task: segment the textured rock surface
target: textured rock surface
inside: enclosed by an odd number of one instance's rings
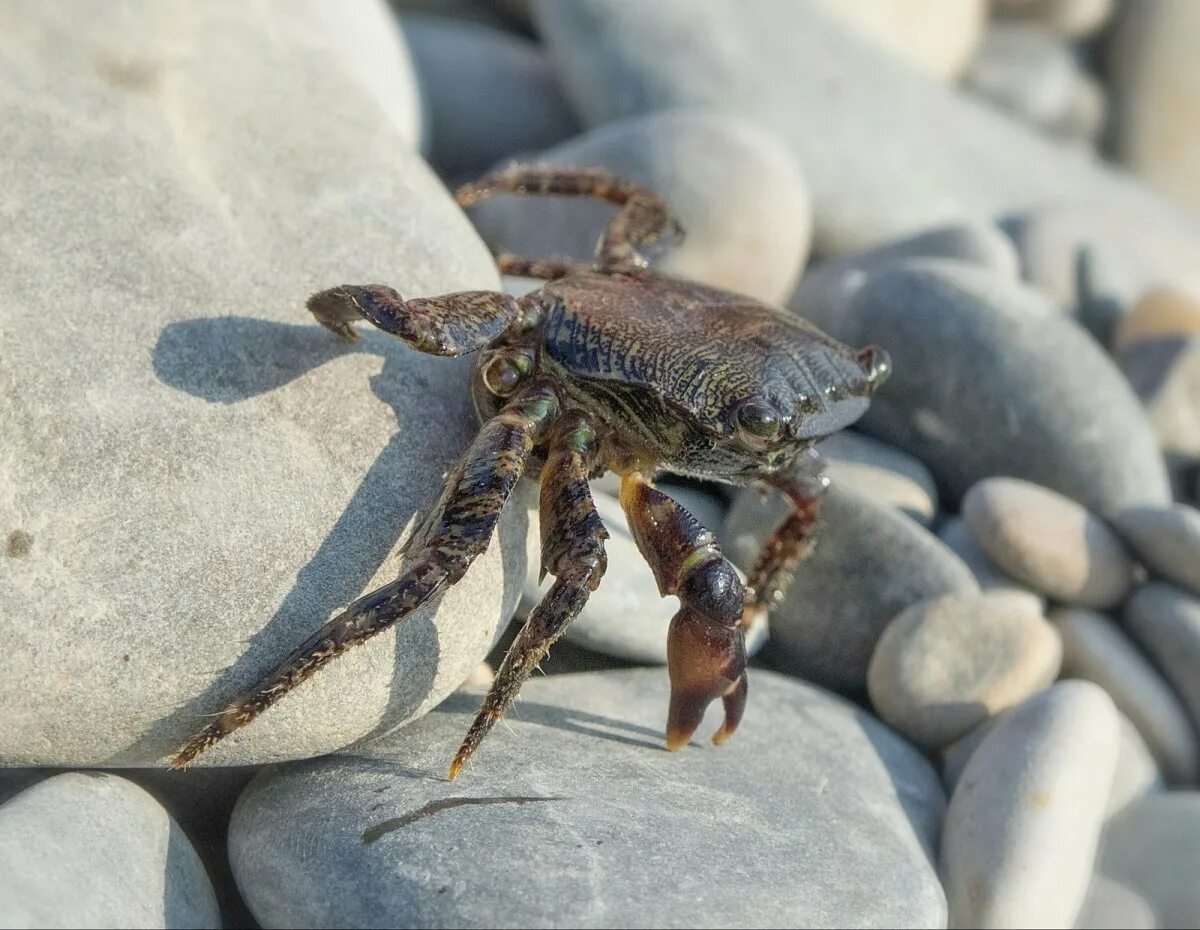
[[[894,374],[875,397],[859,428],[912,454],[931,468],[944,495],[954,502],[977,480],[1002,473],[1044,484],[1104,514],[1134,503],[1165,503],[1170,497],[1165,470],[1151,430],[1126,380],[1094,341],[1035,291],[967,265],[926,259],[883,270],[869,279],[839,314],[809,313],[809,319],[849,345],[885,345],[894,363]]]
[[[151,764],[365,588],[395,577],[398,545],[476,429],[466,396],[464,365],[419,355],[375,329],[350,346],[313,324],[302,304],[311,291],[344,281],[388,281],[410,295],[498,285],[486,249],[410,145],[411,119],[396,69],[404,57],[385,8],[369,3],[332,19],[325,4],[242,4],[229,1],[184,8],[137,1],[84,20],[64,9],[31,3],[5,5],[0,33],[0,121],[5,126],[0,207],[8,227],[0,260],[0,356],[20,362],[0,367],[0,540],[0,616],[6,646],[0,658],[0,759],[11,764]],[[443,603],[344,657],[212,754],[213,761],[243,763],[323,753],[421,712],[451,691],[487,651],[496,626],[510,617],[524,573],[524,512],[503,524],[501,538]]]
[[[744,119],[720,113],[686,110],[649,115],[604,126],[522,160],[575,167],[601,167],[646,186],[663,197],[686,231],[682,242],[655,262],[655,269],[778,304],[790,294],[807,259],[811,235],[811,209],[807,187],[791,153],[770,133]],[[575,198],[501,199],[486,202],[470,212],[479,230],[495,249],[533,256],[565,255],[587,263],[593,260],[598,239],[615,210],[612,205]]]
[[[221,924],[216,897],[203,865],[181,829],[157,801],[135,784],[112,775],[88,772],[62,774],[40,782],[0,806],[0,920],[5,926],[218,928]]]
[[[1021,594],[955,595],[916,603],[905,610],[887,626],[874,651],[868,673],[868,687],[872,703],[886,721],[921,744],[933,748],[943,746],[1051,684],[1057,675],[1063,654],[1059,635]]]
[[[928,531],[891,507],[849,488],[832,485],[822,504],[820,533],[814,552],[801,564],[784,600],[770,617],[770,654],[778,667],[835,689],[854,691],[864,689],[870,655],[885,626],[903,609],[920,600],[947,594],[978,594],[978,587],[968,568]],[[731,560],[744,568],[751,566],[766,535],[782,520],[787,507],[778,496],[764,497],[750,489],[739,494],[727,520],[723,546]]]
[[[1119,737],[1118,714],[1104,691],[1085,681],[1058,684],[1005,715],[989,732],[968,763],[955,789],[946,815],[941,848],[941,874],[946,888],[951,927],[1072,926],[1087,890],[1116,760]]]
[[[674,755],[660,749],[668,685],[661,669],[538,677],[526,684],[520,704],[484,744],[472,766],[452,787],[440,778],[476,707],[474,698],[452,698],[401,736],[375,745],[369,758],[338,756],[265,771],[243,795],[231,829],[231,853],[238,881],[257,917],[266,926],[366,925],[447,926],[944,926],[944,899],[928,858],[944,802],[930,766],[914,749],[863,712],[817,689],[769,672],[751,672],[751,706],[735,738],[721,750],[695,744]]]

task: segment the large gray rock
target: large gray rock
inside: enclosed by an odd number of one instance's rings
[[[0,924],[6,927],[75,927],[216,928],[221,926],[216,897],[205,870],[187,837],[163,807],[143,789],[124,779],[99,772],[65,773],[40,782],[0,806]]]
[[[1118,713],[1105,693],[1090,682],[1062,682],[1008,713],[993,726],[967,764],[955,788],[944,824],[941,851],[941,871],[948,898],[950,927],[1070,927],[1079,913],[1089,882],[1116,761],[1119,736]]]
[[[497,161],[553,145],[578,132],[579,123],[563,97],[556,78],[537,43],[487,25],[405,13],[401,18],[404,37],[412,57],[424,105],[425,127],[431,165],[453,182],[467,181],[484,172]]]
[[[1170,494],[1163,461],[1141,407],[1120,372],[1090,337],[1037,292],[967,265],[926,259],[886,269],[868,280],[839,314],[809,313],[810,320],[851,346],[874,342],[890,352],[895,374],[875,396],[859,428],[913,454],[931,468],[944,494],[955,501],[979,479],[1003,473],[1047,486],[1104,515],[1134,503],[1165,503]]]
[[[777,667],[838,690],[860,691],[865,687],[870,656],[885,626],[904,609],[920,600],[951,594],[977,594],[979,589],[969,569],[932,534],[892,507],[858,491],[833,484],[824,499],[815,551],[801,563],[784,599],[771,614],[769,650]],[[728,517],[723,542],[729,559],[744,569],[752,568],[765,537],[782,521],[788,507],[778,495],[763,496],[755,489],[740,493]]]
[[[264,926],[558,927],[659,926],[944,926],[946,906],[929,858],[944,803],[933,769],[915,750],[868,715],[819,690],[771,672],[751,671],[751,702],[742,726],[726,746],[691,745],[673,756],[660,748],[668,681],[660,669],[538,677],[525,684],[519,705],[484,743],[471,767],[451,786],[441,778],[477,707],[476,697],[455,697],[398,737],[375,744],[368,757],[336,756],[266,771],[250,784],[234,816],[229,847],[238,883]]]
[[[663,197],[684,229],[684,239],[655,262],[654,269],[778,304],[790,294],[807,259],[811,236],[811,209],[807,187],[792,154],[773,134],[746,120],[727,114],[693,109],[647,115],[598,128],[548,150],[531,154],[522,161],[581,168],[600,167],[647,187]],[[595,258],[596,244],[616,208],[600,201],[561,197],[505,198],[489,201],[471,210],[473,221],[494,250],[534,256],[564,256],[589,263]]]
[[[815,4],[775,0],[661,0],[650,5],[611,0],[537,0],[534,16],[570,97],[586,120],[597,123],[681,105],[703,105],[748,116],[781,134],[799,159],[813,195],[817,252],[841,253],[950,220],[984,219],[1050,202],[1105,203],[1131,217],[1120,241],[1135,240],[1147,226],[1160,226],[1167,242],[1155,261],[1166,267],[1193,269],[1200,254],[1200,238],[1195,225],[1137,184],[1081,154],[1063,150],[983,103],[937,83],[884,53]],[[688,55],[663,54],[672,48],[687,48]]]
[[[413,295],[498,286],[486,249],[415,152],[387,68],[371,68],[374,55],[404,61],[386,10],[367,3],[337,18],[324,3],[246,4],[224,0],[186,8],[136,1],[91,18],[34,2],[6,5],[0,39],[0,122],[5,126],[0,203],[7,230],[0,256],[0,352],[20,365],[0,365],[0,538],[9,541],[0,567],[0,707],[0,761],[26,765],[152,765],[359,593],[396,576],[399,546],[476,429],[465,393],[465,365],[419,355],[374,328],[355,346],[341,343],[309,319],[303,300],[314,290],[346,281],[386,281]],[[228,765],[321,754],[422,713],[452,690],[488,650],[494,630],[512,614],[524,571],[524,514],[502,525],[500,539],[444,600],[335,663],[209,757]]]
[[[1172,585],[1160,582],[1152,582],[1139,587],[1125,604],[1123,614],[1126,625],[1151,656],[1183,700],[1194,723],[1200,725],[1200,600]]]

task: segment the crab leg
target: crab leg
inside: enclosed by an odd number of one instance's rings
[[[792,507],[791,511],[767,539],[748,578],[748,595],[742,623],[747,628],[761,616],[769,613],[782,599],[799,563],[811,553],[814,545],[822,497],[828,483],[824,476],[787,477],[773,485],[785,495]]]
[[[605,230],[597,249],[597,267],[603,271],[631,271],[646,267],[647,259],[638,252],[643,246],[669,246],[682,237],[682,229],[661,197],[644,187],[619,178],[604,169],[514,165],[461,187],[455,194],[459,204],[467,208],[499,194],[576,196],[601,199],[617,205],[621,208]]]
[[[400,337],[414,349],[439,356],[458,356],[481,348],[500,335],[522,315],[521,301],[504,293],[485,291],[462,292],[436,297],[405,300],[392,288],[382,285],[343,285],[313,294],[307,302],[308,308],[322,325],[346,339],[357,339],[352,323],[365,319],[387,332]]]
[[[486,735],[516,699],[519,690],[599,585],[607,564],[603,541],[609,537],[598,516],[587,481],[596,447],[593,430],[580,415],[564,418],[551,440],[551,450],[543,470],[540,497],[542,549],[542,572],[554,575],[556,580],[543,600],[535,608],[507,652],[494,683],[452,763],[448,777],[454,779]]]
[[[641,474],[634,472],[623,476],[620,498],[636,542],[654,572],[661,593],[678,595],[682,606],[672,620],[668,639],[668,667],[672,686],[665,744],[673,752],[687,743],[701,723],[707,706],[718,697],[724,701],[725,721],[712,740],[720,745],[736,730],[745,709],[748,685],[745,670],[745,653],[741,621],[745,589],[733,566],[726,560],[712,533],[700,525],[683,507],[650,484]]]
[[[287,693],[344,651],[395,624],[460,579],[477,556],[486,550],[506,501],[520,477],[537,436],[557,414],[558,400],[549,388],[534,387],[515,398],[484,426],[446,483],[434,517],[415,551],[405,561],[404,571],[397,580],[358,599],[340,615],[318,630],[254,687],[237,697],[173,757],[172,767],[181,768],[233,730],[243,727]]]

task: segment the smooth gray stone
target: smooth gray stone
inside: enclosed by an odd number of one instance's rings
[[[931,473],[921,462],[901,451],[864,435],[848,430],[844,430],[821,441],[817,448],[824,462],[822,471],[833,483],[844,485],[892,505],[923,525],[928,526],[938,512],[938,492]]]
[[[534,5],[535,23],[580,114],[592,124],[682,105],[708,106],[750,117],[779,133],[798,156],[814,197],[816,252],[827,255],[844,253],[940,223],[966,219],[985,219],[1047,203],[1106,203],[1132,217],[1120,241],[1134,241],[1146,227],[1159,226],[1170,244],[1151,258],[1159,267],[1192,270],[1200,258],[1200,236],[1195,223],[1135,182],[1091,158],[1044,139],[987,104],[928,78],[887,54],[815,4],[775,0],[663,0],[650,4],[610,0],[538,0]],[[688,55],[664,54],[674,48],[688,48]]]
[[[1194,783],[1200,776],[1200,741],[1181,702],[1163,676],[1115,621],[1106,615],[1079,608],[1061,608],[1050,613],[1050,618],[1062,635],[1064,652],[1063,667],[1065,675],[1092,681],[1104,688],[1139,730],[1170,781],[1174,783]]]
[[[377,744],[369,758],[337,756],[264,771],[242,796],[231,827],[230,853],[240,886],[263,926],[554,927],[945,926],[945,902],[930,860],[944,802],[935,774],[919,753],[869,715],[816,688],[770,672],[751,670],[750,706],[737,734],[719,750],[706,744],[715,710],[694,744],[673,755],[660,748],[668,693],[666,672],[648,669],[538,677],[525,684],[520,702],[485,742],[468,769],[451,786],[442,776],[477,707],[474,696],[452,698],[397,739]]]
[[[869,279],[839,314],[810,313],[811,321],[849,345],[879,344],[891,354],[894,374],[874,397],[858,428],[914,455],[932,469],[945,498],[953,505],[975,481],[1001,473],[1050,487],[1103,515],[1136,503],[1165,503],[1171,498],[1166,473],[1150,427],[1126,380],[1096,343],[1038,292],[966,264],[924,259],[884,270]]]
[[[652,114],[602,126],[548,150],[530,154],[521,161],[576,168],[599,167],[644,186],[661,196],[684,229],[683,239],[655,255],[654,247],[646,249],[655,270],[779,304],[791,293],[807,260],[811,238],[811,204],[806,184],[792,153],[771,133],[752,122],[730,114],[686,109]],[[472,219],[494,250],[532,256],[560,256],[592,264],[600,237],[615,211],[613,205],[591,199],[559,197],[507,198],[494,199],[471,209]]]
[[[885,626],[902,610],[920,600],[943,595],[978,593],[979,588],[968,568],[926,529],[890,506],[850,488],[831,485],[822,504],[820,528],[814,552],[801,563],[782,603],[770,614],[770,654],[776,667],[840,691],[860,691],[865,687],[870,656]],[[728,558],[747,571],[751,567],[767,534],[782,521],[788,507],[779,495],[762,496],[757,490],[741,491],[727,519],[723,543]]]
[[[970,568],[983,592],[1002,592],[1018,594],[1027,597],[1040,613],[1046,606],[1045,598],[1013,578],[996,565],[970,534],[965,521],[961,516],[954,516],[941,523],[937,529],[937,536]]]
[[[0,38],[0,167],[5,246],[0,251],[0,353],[16,365],[0,365],[0,542],[0,707],[0,761],[14,765],[159,765],[239,690],[252,684],[361,591],[396,578],[401,544],[478,428],[466,392],[467,363],[426,357],[368,325],[359,343],[346,344],[315,324],[303,306],[311,292],[347,281],[387,281],[409,296],[499,285],[487,248],[413,149],[390,75],[406,60],[389,13],[374,2],[341,13],[311,0],[282,6],[221,0],[186,8],[138,0],[87,18],[52,4],[7,3]],[[489,649],[495,630],[512,615],[524,573],[524,510],[503,522],[499,539],[445,598],[335,662],[205,759],[241,765],[324,753],[424,712],[453,690]]]
[[[0,925],[7,927],[75,927],[218,928],[221,924],[216,897],[205,869],[187,837],[163,807],[139,786],[116,776],[94,772],[65,773],[40,782],[0,806]]]
[[[456,183],[479,177],[498,161],[553,145],[578,133],[580,124],[563,96],[556,76],[536,42],[481,24],[404,13],[401,24],[421,92],[430,163],[443,176]]]
[[[1085,898],[1115,768],[1119,738],[1118,713],[1103,690],[1088,682],[1062,682],[1011,711],[992,726],[966,766],[954,790],[944,824],[941,849],[941,873],[949,905],[950,927],[1071,927]]]
[[[1145,930],[1154,930],[1158,927],[1157,918],[1148,902],[1136,892],[1127,886],[1101,875],[1094,875],[1089,886],[1084,902],[1074,925],[1075,930]]]
[[[1103,609],[1116,607],[1128,593],[1135,578],[1135,565],[1128,550],[1108,524],[1074,501],[1043,486],[1011,477],[986,478],[972,486],[962,500],[962,514],[973,538],[1002,569],[1040,593],[1059,602]]]
[[[1184,472],[1200,463],[1200,337],[1194,332],[1182,332],[1139,340],[1119,349],[1116,357],[1121,369],[1143,405],[1160,447],[1173,471]]]
[[[1177,791],[1153,795],[1125,809],[1106,829],[1097,868],[1099,874],[1128,886],[1146,900],[1163,928],[1200,928],[1200,809],[1200,791]]]
[[[1110,19],[1115,7],[1115,0],[1001,0],[993,6],[993,15],[998,19],[1010,18],[1021,21],[1036,23],[1067,39],[1083,39],[1096,32]]]
[[[1167,790],[1161,772],[1155,759],[1137,728],[1125,714],[1121,714],[1121,726],[1117,760],[1106,810],[1106,818],[1110,819],[1131,804],[1151,794]]]
[[[1167,583],[1152,582],[1140,586],[1124,605],[1123,618],[1126,625],[1142,646],[1146,649],[1183,700],[1195,725],[1200,723],[1200,600]]]

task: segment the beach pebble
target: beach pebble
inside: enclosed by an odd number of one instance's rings
[[[486,247],[414,149],[397,71],[407,59],[384,4],[364,2],[337,13],[322,3],[250,4],[221,0],[180,12],[168,5],[136,1],[89,18],[33,2],[6,5],[0,39],[0,166],[7,231],[0,261],[0,305],[6,356],[21,363],[0,366],[0,542],[0,613],[5,647],[0,655],[0,759],[15,765],[157,765],[238,692],[255,682],[341,607],[398,575],[400,546],[479,427],[466,391],[468,362],[426,357],[369,325],[358,343],[344,343],[315,323],[304,307],[307,294],[346,281],[385,281],[411,296],[499,286]],[[204,758],[224,765],[322,754],[421,714],[460,684],[514,610],[524,574],[525,513],[514,508],[487,552],[445,598],[335,662]]]
[[[1055,601],[1104,609],[1118,605],[1129,591],[1134,577],[1134,565],[1124,544],[1103,521],[1067,497],[1030,482],[1012,478],[988,478],[974,485],[963,498],[962,514],[973,538],[1003,570]]]
[[[1047,601],[1043,597],[1007,574],[995,564],[971,535],[964,519],[956,515],[941,522],[937,528],[937,536],[971,569],[982,591],[1011,593],[1026,597],[1040,614],[1044,609]]]
[[[1114,334],[1114,351],[1120,352],[1143,341],[1180,338],[1184,339],[1200,337],[1200,299],[1188,291],[1170,287],[1155,287],[1141,294],[1128,313],[1121,318]]]
[[[793,155],[769,132],[736,116],[684,109],[616,122],[522,159],[538,164],[606,168],[620,177],[645,185],[663,198],[684,229],[684,238],[654,262],[654,269],[771,302],[782,302],[791,292],[807,259],[811,234],[811,208],[806,184]],[[498,198],[471,209],[472,220],[494,249],[530,256],[564,256],[591,264],[598,240],[615,209],[611,204],[578,198],[523,198]]]
[[[935,774],[920,753],[868,714],[816,688],[764,670],[751,670],[750,706],[733,740],[721,749],[707,745],[711,718],[693,744],[672,755],[661,748],[669,685],[663,669],[534,677],[459,780],[450,785],[441,776],[476,711],[477,697],[456,694],[424,719],[357,756],[334,756],[265,770],[243,794],[231,826],[230,853],[239,885],[263,926],[542,927],[697,926],[945,926],[945,899],[930,860],[945,800]]]
[[[1200,723],[1200,600],[1175,586],[1160,582],[1152,582],[1138,587],[1124,606],[1123,617],[1125,624],[1150,655],[1181,697],[1194,723]]]
[[[220,928],[221,920],[214,889],[192,844],[166,810],[146,791],[124,778],[98,772],[70,772],[42,780],[0,806],[0,922],[11,927],[74,927]]]
[[[821,472],[834,483],[846,486],[894,506],[919,523],[928,526],[938,512],[938,493],[932,475],[920,461],[901,451],[862,434],[846,429],[821,441],[817,448],[824,462]]]
[[[932,534],[894,508],[856,490],[832,484],[823,501],[815,550],[800,564],[785,597],[770,617],[770,657],[776,667],[837,690],[856,692],[865,688],[870,657],[885,626],[905,608],[921,600],[943,595],[979,593],[969,569]],[[744,570],[752,567],[765,538],[781,521],[788,507],[779,495],[764,496],[754,489],[740,492],[727,519],[723,542],[727,556]]]
[[[1173,471],[1182,473],[1200,462],[1200,333],[1182,329],[1176,334],[1148,335],[1123,345],[1117,355],[1118,363],[1143,405],[1160,447]]]
[[[1200,510],[1184,504],[1176,504],[1170,507],[1133,507],[1114,516],[1114,525],[1140,560],[1151,572],[1200,594]]]
[[[1131,804],[1150,794],[1167,790],[1162,774],[1154,757],[1138,729],[1126,715],[1121,714],[1120,745],[1106,812],[1106,818],[1111,818]]]
[[[887,626],[873,652],[867,680],[871,702],[884,720],[920,744],[935,749],[954,741],[982,723],[1049,686],[1058,675],[1063,649],[1057,632],[1020,594],[995,593],[951,596],[922,601],[904,610]]]
[[[1071,926],[1080,910],[1088,886],[1115,766],[1119,739],[1119,717],[1111,701],[1099,687],[1086,682],[1062,682],[1026,702],[997,721],[972,756],[956,786],[945,818],[940,855],[942,879],[947,893],[950,927]]]
[[[1193,725],[1179,699],[1161,674],[1113,619],[1106,615],[1082,608],[1062,608],[1052,612],[1049,617],[1061,634],[1063,645],[1063,671],[1066,676],[1092,681],[1106,690],[1118,708],[1128,716],[1142,735],[1166,776],[1172,783],[1194,783],[1200,775],[1200,746]]]
[[[1068,39],[1080,39],[1088,37],[1105,25],[1112,15],[1115,4],[1114,0],[1001,0],[992,8],[997,17],[1010,17],[1038,24]]]
[[[1147,901],[1128,886],[1099,875],[1094,875],[1089,886],[1084,902],[1074,925],[1074,930],[1155,930],[1159,926],[1156,916]]]

